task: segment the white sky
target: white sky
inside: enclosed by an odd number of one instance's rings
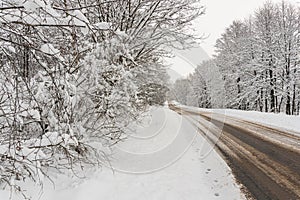
[[[207,52],[209,56],[212,56],[214,52],[214,46],[217,39],[221,37],[221,35],[230,24],[235,20],[241,20],[247,18],[257,10],[258,8],[263,6],[265,0],[202,0],[202,5],[206,6],[206,14],[200,17],[195,24],[200,35],[204,33],[207,37],[209,34],[209,38],[202,42],[201,47]],[[286,0],[289,2],[295,3],[300,2],[300,0]],[[273,2],[280,2],[283,0],[270,0]]]

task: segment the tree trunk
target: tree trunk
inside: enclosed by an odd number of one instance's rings
[[[291,115],[291,102],[290,93],[288,90],[287,95],[286,110],[286,114],[289,115]]]
[[[270,84],[271,88],[270,95],[270,112],[275,112],[275,96],[274,85],[273,72],[270,68],[269,72],[270,78]]]
[[[242,109],[242,104],[241,106],[242,102],[240,100],[241,93],[241,89],[240,84],[239,84],[241,79],[239,78],[241,77],[238,77],[236,83],[237,81],[237,85],[238,95],[237,94],[239,102],[238,101],[239,106],[238,104],[238,109]]]
[[[292,113],[290,114],[294,115],[296,112],[296,86],[294,83],[293,87],[293,91],[292,104]]]
[[[259,101],[260,111],[263,112],[263,102],[262,104],[263,96],[263,89],[261,89],[260,92],[260,97]]]
[[[265,92],[264,96],[265,94],[264,98],[265,102],[264,100],[265,106],[265,112],[268,112],[269,111],[268,106],[268,88],[265,88]],[[266,81],[265,79],[266,82],[265,83],[267,84],[268,75],[268,71],[266,71],[265,77]]]
[[[264,109],[265,111],[263,112],[268,112],[269,111],[268,108],[268,94],[267,90],[265,90],[264,95]]]

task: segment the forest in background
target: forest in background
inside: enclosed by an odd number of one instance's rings
[[[208,108],[228,108],[246,110],[252,110],[277,113],[281,112],[291,115],[299,115],[300,105],[300,7],[283,0],[283,2],[276,4],[271,2],[267,2],[252,15],[247,19],[234,21],[216,42],[216,54],[213,59],[204,62],[198,66],[194,73],[186,79],[177,80],[173,87],[172,92],[175,99],[183,104],[199,107]]]

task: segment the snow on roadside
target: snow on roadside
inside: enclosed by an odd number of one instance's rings
[[[293,134],[297,134],[300,135],[300,116],[290,116],[283,113],[276,114],[274,113],[265,113],[254,111],[246,111],[234,110],[226,109],[225,112],[226,115],[229,116],[254,122],[272,126],[275,127],[281,128],[292,131],[297,132]],[[214,110],[214,112],[219,112],[224,113],[224,111],[218,110]]]
[[[300,116],[292,116],[281,113],[276,114],[274,113],[266,113],[255,111],[244,111],[232,109],[207,109],[191,107],[181,105],[175,102],[174,103],[178,105],[177,106],[188,109],[192,111],[212,112],[215,113],[224,114],[227,116],[234,117],[240,119],[267,125],[287,130],[294,131],[290,133],[292,133],[298,135],[300,135]]]
[[[195,127],[186,119],[167,108],[152,108],[150,114],[140,123],[135,124],[127,129],[128,139],[123,143],[116,147],[115,156],[112,164],[115,169],[114,173],[109,167],[105,167],[97,172],[82,184],[72,188],[61,190],[45,186],[45,190],[41,197],[42,200],[63,200],[67,199],[80,200],[86,199],[91,200],[97,200],[101,199],[112,200],[132,200],[137,199],[148,200],[180,200],[213,199],[232,200],[245,199],[235,181],[230,169],[221,158],[198,132]],[[6,195],[1,192],[0,199],[8,199],[1,195]],[[211,152],[203,157],[203,152]]]

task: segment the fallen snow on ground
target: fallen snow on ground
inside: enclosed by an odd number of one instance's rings
[[[175,102],[171,102],[177,104],[177,106],[193,111],[211,112],[215,113],[224,114],[227,116],[234,117],[239,119],[246,120],[262,124],[284,129],[288,130],[293,131],[294,134],[300,135],[300,116],[293,116],[287,115],[283,113],[266,113],[255,111],[244,111],[232,109],[207,109],[191,107],[181,105]]]
[[[271,113],[265,113],[254,111],[246,111],[234,110],[226,109],[225,112],[226,116],[230,116],[238,118],[255,122],[276,127],[282,128],[300,133],[300,116],[291,116],[281,113],[277,114]],[[215,110],[215,111],[221,113],[225,111],[218,110]]]
[[[224,200],[245,199],[235,181],[230,169],[217,153],[213,149],[197,132],[196,128],[186,119],[165,107],[166,108],[152,108],[142,121],[131,125],[127,131],[127,140],[116,147],[112,164],[114,171],[107,167],[103,168],[94,174],[87,180],[75,187],[59,187],[55,190],[48,186],[45,186],[44,191],[40,199],[45,200],[64,200],[68,199],[77,200],[97,200],[101,199],[110,200],[178,200],[220,199]],[[8,199],[8,193],[1,191],[0,196],[1,200]]]

